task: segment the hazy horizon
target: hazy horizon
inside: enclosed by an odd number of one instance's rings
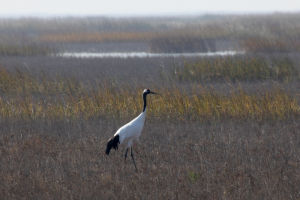
[[[149,1],[140,1],[136,0],[122,1],[120,2],[116,0],[106,1],[89,0],[83,1],[76,1],[66,0],[62,1],[56,0],[51,1],[35,0],[22,1],[16,0],[5,2],[3,2],[0,8],[0,17],[38,17],[89,16],[129,17],[132,16],[170,16],[183,15],[188,16],[210,14],[266,14],[278,12],[291,13],[300,12],[300,1],[294,0],[287,0],[275,1],[267,0],[263,1],[257,0],[247,1],[229,0],[225,2],[216,0],[207,1],[187,0],[184,1],[180,0],[175,2],[170,0],[162,1],[157,0]]]

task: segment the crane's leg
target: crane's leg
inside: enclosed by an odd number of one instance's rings
[[[133,163],[135,167],[136,171],[138,171],[137,167],[136,166],[135,160],[133,155],[132,146],[131,149],[131,155]]]
[[[130,148],[126,148],[125,154],[124,158],[125,156],[125,161],[126,161],[128,150]]]

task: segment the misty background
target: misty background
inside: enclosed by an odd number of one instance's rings
[[[188,0],[184,1],[180,0],[172,1],[173,0],[158,1],[160,0],[146,1],[131,0],[123,1],[116,0],[106,1],[101,1],[93,0],[79,1],[65,0],[61,1],[57,0],[50,1],[44,0],[29,0],[27,1],[15,0],[9,1],[1,1],[0,16],[7,17],[34,16],[44,17],[51,16],[102,16],[149,16],[158,15],[162,16],[169,15],[199,15],[211,13],[216,14],[239,14],[260,13],[283,12],[300,12],[300,2],[296,0],[266,0],[262,1],[256,0],[230,0],[226,1],[216,0],[207,1],[201,0]]]

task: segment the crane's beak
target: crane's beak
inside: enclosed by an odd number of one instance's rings
[[[149,92],[152,94],[160,95],[161,94],[151,91]]]

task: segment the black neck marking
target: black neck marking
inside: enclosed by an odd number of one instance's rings
[[[143,102],[144,100],[143,112],[145,112],[147,104],[147,99],[146,98],[148,93],[143,93]]]

